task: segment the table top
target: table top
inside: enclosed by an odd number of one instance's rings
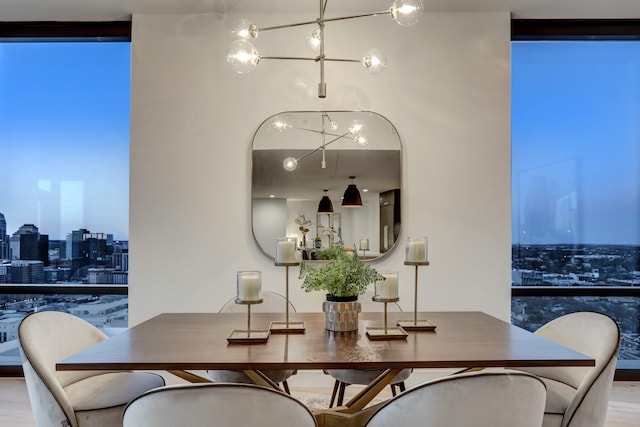
[[[323,313],[290,313],[290,322],[305,321],[306,332],[302,334],[271,334],[266,342],[258,344],[228,343],[226,338],[232,330],[247,328],[247,315],[236,313],[173,313],[161,314],[66,359],[57,363],[57,370],[126,370],[289,369],[324,369],[440,368],[556,366],[595,366],[593,359],[481,312],[420,312],[418,318],[429,318],[437,327],[435,331],[410,331],[406,339],[394,340],[369,340],[365,327],[383,325],[384,313],[360,313],[358,332],[335,333],[325,330]],[[268,329],[270,321],[284,321],[283,313],[251,313],[251,329]],[[413,313],[388,313],[389,325],[394,325],[397,319],[413,319]]]

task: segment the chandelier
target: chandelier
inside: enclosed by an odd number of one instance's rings
[[[327,146],[339,140],[344,139],[350,140],[362,147],[368,144],[367,138],[362,132],[364,125],[359,122],[354,120],[348,129],[343,133],[334,133],[338,128],[338,124],[332,120],[327,112],[321,112],[321,130],[301,127],[289,124],[284,120],[276,116],[272,124],[273,128],[279,131],[284,131],[288,129],[295,129],[306,132],[316,133],[321,135],[321,144],[316,148],[309,151],[298,158],[288,157],[283,160],[283,168],[290,172],[294,171],[297,167],[299,161],[321,150],[322,157],[321,164],[321,168],[326,168],[326,160],[325,151]]]
[[[321,99],[326,97],[326,85],[324,77],[324,66],[326,61],[361,63],[367,71],[373,74],[381,73],[386,67],[387,60],[384,54],[376,49],[370,50],[360,59],[350,59],[330,58],[325,56],[325,23],[329,22],[374,16],[388,15],[399,24],[403,26],[409,26],[415,24],[423,13],[423,0],[395,0],[389,9],[383,11],[331,18],[325,18],[325,12],[328,0],[319,0],[319,17],[315,20],[260,28],[248,21],[243,19],[237,22],[233,27],[231,33],[234,40],[227,51],[226,60],[237,73],[247,73],[256,68],[260,60],[269,59],[292,60],[307,60],[319,63],[320,69],[320,81],[318,85],[318,95]],[[257,39],[260,33],[267,31],[315,24],[317,27],[308,37],[308,43],[312,46],[319,49],[319,54],[314,57],[267,56],[260,55],[254,44],[248,40]]]

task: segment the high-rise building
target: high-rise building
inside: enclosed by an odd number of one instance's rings
[[[104,264],[109,256],[113,253],[113,235],[104,233],[88,233],[88,232],[83,235],[83,245],[82,243],[83,250],[92,264]]]
[[[44,265],[48,265],[48,235],[40,235],[38,227],[33,224],[24,224],[9,238],[11,255],[11,260],[37,260],[42,261]]]
[[[11,283],[16,284],[40,284],[44,283],[44,263],[41,261],[34,261],[30,260],[28,261],[16,260],[11,262]]]
[[[9,251],[9,237],[7,234],[7,227],[5,217],[3,213],[0,213],[0,260],[7,260],[10,258]]]
[[[83,238],[84,234],[89,233],[89,231],[85,229],[79,229],[73,231],[66,236],[66,258],[70,260],[78,260],[84,258],[83,250],[82,246]]]
[[[100,267],[105,268],[113,268],[113,262],[112,256],[114,251],[113,242],[113,235],[105,233],[92,233],[88,230],[84,229],[79,229],[71,232],[66,238],[66,250],[67,258],[70,262],[72,272],[72,276],[78,276],[75,278],[81,278],[87,275],[86,267],[96,268]]]

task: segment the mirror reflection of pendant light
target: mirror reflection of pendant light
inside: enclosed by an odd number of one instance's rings
[[[349,208],[357,208],[362,207],[362,202],[360,193],[353,181],[356,177],[354,175],[349,177],[352,181],[348,186],[344,193],[342,203],[342,207]]]
[[[327,194],[328,190],[323,190],[325,194],[322,198],[319,203],[317,212],[320,213],[332,213],[334,212],[333,207],[333,205],[330,199]]]
[[[381,73],[386,67],[386,56],[377,49],[372,49],[359,59],[331,58],[325,56],[325,23],[366,17],[387,15],[401,26],[409,26],[415,24],[422,15],[424,8],[424,0],[395,0],[389,8],[381,11],[354,15],[330,18],[325,18],[325,11],[329,0],[319,0],[319,17],[314,20],[260,28],[248,21],[243,19],[234,24],[230,34],[234,40],[227,51],[227,61],[236,72],[243,74],[253,70],[261,60],[303,60],[317,62],[320,66],[320,81],[318,85],[318,95],[321,99],[326,97],[326,84],[324,78],[324,68],[325,62],[346,62],[359,63],[368,71],[373,74]],[[265,56],[260,54],[254,45],[248,40],[255,40],[263,32],[271,30],[277,30],[306,25],[317,25],[316,29],[307,38],[307,43],[315,49],[318,49],[318,55],[309,57],[283,56]]]

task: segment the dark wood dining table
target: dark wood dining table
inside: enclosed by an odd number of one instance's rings
[[[384,369],[384,374],[338,410],[348,414],[360,412],[403,368],[475,368],[498,367],[510,368],[540,366],[594,366],[594,359],[548,340],[482,312],[437,312],[419,313],[421,318],[428,318],[437,327],[431,331],[410,331],[405,339],[373,340],[366,335],[366,327],[382,326],[384,320],[383,313],[360,313],[359,330],[342,334],[325,330],[324,313],[290,313],[290,322],[305,322],[305,333],[279,334],[271,333],[264,343],[229,343],[227,338],[232,330],[247,329],[247,315],[239,313],[164,313],[152,318],[85,350],[58,362],[56,370],[166,370],[191,381],[208,381],[188,372],[195,370],[241,370],[248,374],[256,383],[276,387],[261,371],[268,369]],[[268,329],[271,321],[284,321],[284,313],[251,313],[251,328]],[[407,313],[388,313],[388,325],[393,326],[398,319],[407,319]]]

